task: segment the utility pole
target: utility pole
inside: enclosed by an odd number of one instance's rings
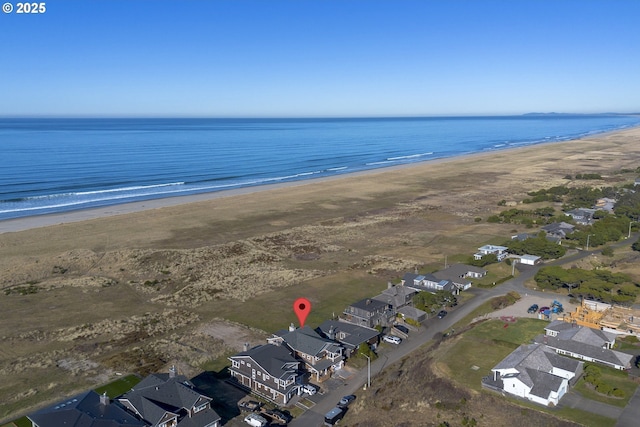
[[[368,362],[367,377],[367,388],[370,388],[370,379],[371,375],[370,364],[370,357],[364,354],[362,354],[363,356],[367,358]]]

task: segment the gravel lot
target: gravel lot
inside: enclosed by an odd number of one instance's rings
[[[546,306],[550,307],[555,299],[563,304],[564,313],[574,312],[577,306],[578,305],[569,303],[569,297],[553,294],[547,294],[540,292],[536,292],[532,294],[524,294],[521,299],[514,304],[503,309],[485,315],[484,318],[498,318],[502,316],[511,316],[525,318],[538,318],[539,314],[537,313],[528,313],[527,310],[531,305],[536,304],[540,307]],[[553,314],[552,312],[550,321],[558,318],[562,318],[562,314]]]

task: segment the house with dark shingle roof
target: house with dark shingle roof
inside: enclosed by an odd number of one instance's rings
[[[344,363],[343,347],[334,341],[321,336],[314,330],[307,325],[301,328],[297,328],[292,324],[289,329],[277,332],[270,338],[266,339],[270,344],[285,345],[290,348],[296,357],[303,361],[305,369],[310,373],[315,376],[317,381],[322,381],[330,377],[331,373],[343,367]]]
[[[465,264],[457,263],[458,264],[453,264],[444,269],[433,273],[433,276],[439,279],[448,280],[452,281],[459,290],[466,290],[470,288],[472,284],[471,280],[468,278],[481,278],[487,275],[487,270],[477,267]]]
[[[588,225],[593,224],[594,220],[593,216],[596,211],[595,209],[585,208],[577,208],[572,210],[565,212],[566,215],[571,216],[576,223],[582,225]]]
[[[379,341],[380,332],[375,329],[343,321],[333,320],[327,320],[320,325],[316,330],[322,335],[327,338],[339,342],[345,349],[345,356],[349,357],[352,353],[356,351],[361,344],[365,343],[371,346],[376,345]]]
[[[343,311],[343,320],[362,326],[371,328],[378,325],[383,326],[389,325],[393,321],[394,314],[389,304],[381,301],[370,298],[366,298],[350,305]]]
[[[458,287],[450,280],[444,279],[439,279],[432,274],[423,274],[405,273],[402,279],[401,284],[406,287],[411,288],[419,292],[423,291],[433,293],[440,291],[445,291],[453,293],[458,293],[459,291]]]
[[[299,393],[303,373],[300,368],[300,363],[293,355],[290,349],[283,345],[266,344],[257,346],[230,357],[231,365],[230,369],[231,379],[240,386],[278,405],[287,405],[292,398]]]
[[[559,354],[566,355],[582,360],[599,363],[621,370],[630,369],[634,356],[630,354],[613,350],[616,335],[613,333],[587,327],[559,320],[555,320],[545,327],[545,334],[535,338],[536,342],[542,343]]]
[[[194,427],[219,427],[221,418],[211,407],[212,398],[207,396],[196,388],[185,376],[178,374],[173,366],[168,374],[152,374],[146,377],[132,389],[117,399],[118,403],[151,426]]]
[[[560,243],[562,239],[566,238],[567,235],[573,233],[575,226],[571,224],[564,222],[555,222],[541,227],[542,230],[545,231],[548,241],[551,238],[556,238],[558,243]]]
[[[552,404],[556,405],[568,390],[571,384],[575,383],[582,373],[583,367],[583,362],[559,355],[542,344],[521,345],[492,369],[492,377],[483,378],[483,385],[491,388],[500,390],[523,399],[547,406]]]
[[[33,427],[58,427],[62,426],[85,427],[139,427],[148,426],[145,422],[135,417],[119,405],[111,401],[105,394],[100,395],[94,391],[88,391],[37,411],[27,416]]]

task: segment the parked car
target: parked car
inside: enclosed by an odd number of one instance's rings
[[[247,401],[242,401],[238,402],[238,407],[242,410],[251,412],[259,410],[262,404],[259,402],[251,400],[245,400]]]
[[[406,334],[409,334],[409,330],[406,326],[402,325],[394,325],[395,328],[400,331]]]
[[[313,395],[317,393],[317,388],[315,385],[308,383],[309,384],[304,384],[301,388],[302,392],[311,395]]]
[[[401,343],[402,341],[402,339],[396,336],[389,335],[385,335],[382,340],[388,343],[396,344],[396,345]]]
[[[338,404],[338,407],[342,407],[343,408],[349,406],[351,402],[353,402],[356,398],[356,396],[354,395],[347,395],[343,397],[342,397]]]
[[[250,426],[257,427],[263,427],[267,426],[268,422],[264,417],[255,413],[249,413],[244,419],[245,423],[249,424]]]
[[[440,310],[438,314],[438,318],[442,319],[443,318],[447,315],[447,311],[443,310]]]
[[[529,313],[536,313],[538,310],[539,306],[536,304],[532,304],[527,311]]]
[[[543,313],[548,310],[550,310],[550,308],[546,306],[544,306],[539,309],[539,313]]]
[[[290,413],[278,410],[279,409],[273,409],[271,410],[266,410],[264,413],[272,419],[274,423],[279,423],[277,424],[285,425],[289,423],[293,418]]]

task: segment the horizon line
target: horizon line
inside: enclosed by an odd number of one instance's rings
[[[245,116],[221,116],[199,115],[84,115],[61,115],[49,114],[27,115],[0,115],[0,119],[197,119],[230,120],[236,119],[241,120],[266,120],[289,119],[366,119],[410,119],[433,118],[478,118],[501,117],[544,116],[640,116],[640,112],[601,112],[597,113],[547,112],[531,112],[527,113],[505,114],[466,114],[418,115],[376,115],[330,116],[319,115],[299,116],[262,116],[258,115],[254,116],[249,115]]]

